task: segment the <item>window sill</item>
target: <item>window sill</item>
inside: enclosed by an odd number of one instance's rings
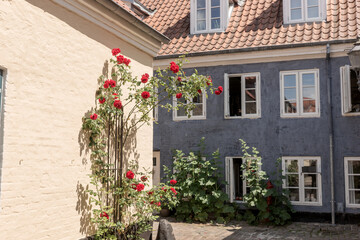
[[[206,116],[192,117],[188,118],[187,116],[185,117],[180,117],[182,118],[176,117],[178,118],[173,118],[173,121],[179,122],[177,121],[195,120],[206,120]]]
[[[322,206],[322,203],[318,202],[298,202],[290,201],[291,204],[295,206]]]
[[[280,115],[281,118],[320,118],[320,114],[310,114],[312,115],[308,114],[310,115]]]
[[[257,119],[261,118],[261,116],[224,116],[224,119]]]
[[[360,116],[360,112],[350,112],[348,113],[342,113],[342,116],[347,117],[356,116]]]
[[[346,204],[346,208],[360,208],[360,204]]]

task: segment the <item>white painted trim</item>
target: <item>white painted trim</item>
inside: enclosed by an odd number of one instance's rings
[[[254,73],[249,73],[229,74],[225,74],[224,77],[225,84],[224,105],[224,118],[227,119],[254,119],[261,118],[261,89],[260,84],[261,80],[260,76],[260,72],[252,72]],[[229,78],[232,77],[241,77],[241,83],[242,97],[241,101],[242,109],[245,113],[241,116],[230,116],[229,95]],[[246,114],[245,100],[245,82],[243,78],[247,77],[249,76],[255,76],[256,78],[256,90],[255,88],[256,94],[256,105],[257,113],[255,114]]]
[[[320,84],[319,75],[319,69],[308,69],[306,70],[298,70],[284,71],[280,71],[280,117],[283,118],[313,118],[320,117],[320,89],[319,82]],[[303,113],[303,95],[302,90],[303,86],[302,81],[302,75],[308,73],[314,73],[315,77],[315,94],[316,92],[315,101],[316,107],[315,105],[316,112],[308,113]],[[296,99],[297,113],[285,113],[284,104],[284,75],[296,75]]]
[[[205,120],[206,118],[206,94],[205,90],[202,90],[203,93],[202,94],[203,114],[200,116],[193,116],[191,110],[191,116],[189,119],[188,116],[177,116],[177,110],[174,109],[172,110],[173,114],[173,121],[177,121],[192,120]],[[177,100],[175,96],[173,96],[173,106],[176,107],[177,105]]]
[[[226,28],[228,24],[228,22],[229,16],[228,18],[229,10],[229,4],[226,2],[228,1],[220,0],[220,28],[216,29],[211,29],[211,0],[205,0],[205,5],[206,17],[205,15],[206,29],[204,30],[197,30],[197,0],[191,0],[190,13],[190,30],[191,34],[199,34],[208,33],[223,32]]]
[[[154,57],[157,56],[158,51],[160,48],[160,42],[155,43],[148,38],[134,31],[134,26],[131,24],[125,24],[129,22],[123,20],[114,18],[115,17],[108,13],[111,11],[107,9],[109,12],[104,11],[100,11],[98,8],[93,6],[94,2],[93,1],[77,0],[52,0],[61,6],[73,12],[89,21],[110,32],[141,50]]]
[[[351,112],[352,105],[351,100],[351,85],[350,72],[351,68],[348,64],[344,66],[340,67],[340,77],[341,97],[341,108],[342,116],[346,117],[353,116],[360,116],[360,112]]]
[[[227,170],[225,172],[228,185],[228,193],[231,204],[233,202],[240,203],[244,203],[244,201],[236,200],[234,199],[235,197],[234,175],[233,166],[233,160],[234,158],[238,158],[242,159],[242,165],[243,163],[243,157],[241,156],[230,156],[225,158]],[[245,196],[246,192],[246,180],[242,180],[243,184],[243,192]],[[245,171],[244,170],[243,173],[243,177],[245,173]]]
[[[317,156],[283,156],[282,159],[282,165],[283,175],[286,176],[285,167],[285,160],[298,160],[298,165],[299,187],[299,201],[290,201],[292,205],[296,205],[315,206],[322,206],[322,184],[321,177],[322,179],[321,170],[321,157]],[[304,160],[317,160],[317,166],[318,172],[316,173],[317,175],[317,181],[318,186],[317,189],[318,197],[317,195],[318,202],[305,202],[304,198],[304,175],[302,172],[302,168],[304,164]],[[286,180],[284,179],[282,186],[283,189],[287,189],[286,184]]]
[[[360,157],[344,157],[344,169],[345,187],[345,197],[346,201],[345,201],[347,209],[348,208],[360,208],[360,204],[350,204],[349,201],[349,187],[348,170],[348,162],[351,161],[360,161]]]
[[[212,66],[232,65],[256,63],[287,61],[312,59],[321,58],[326,59],[326,46],[312,46],[310,47],[303,47],[269,50],[245,52],[218,54],[190,57],[186,58],[189,62],[183,64],[183,68],[190,68]],[[345,44],[335,44],[331,45],[331,58],[340,57],[347,57],[347,52],[353,47],[353,43],[347,43]],[[170,61],[175,61],[177,58],[170,58],[168,59],[162,59],[154,60],[154,68],[160,67],[158,68],[164,69],[168,66]]]
[[[283,16],[284,24],[292,24],[310,22],[322,21],[326,20],[326,0],[319,0],[319,17],[315,18],[308,18],[307,15],[307,1],[303,0],[301,10],[302,8],[302,18],[297,20],[291,20],[290,17],[290,1],[292,0],[283,0]]]

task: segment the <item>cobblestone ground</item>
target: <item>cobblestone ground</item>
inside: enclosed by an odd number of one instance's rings
[[[350,240],[360,239],[360,227],[357,225],[340,225],[332,226],[331,224],[319,223],[293,223],[285,227],[251,226],[243,222],[232,222],[226,225],[189,223],[176,222],[173,218],[167,218],[173,229],[176,240],[200,240],[204,239],[209,240],[239,240],[258,240],[281,239],[296,240],[319,239],[327,239]],[[158,220],[154,225],[153,239],[155,240],[158,226]]]

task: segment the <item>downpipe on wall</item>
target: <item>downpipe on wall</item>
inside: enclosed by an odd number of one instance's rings
[[[331,197],[331,221],[332,225],[335,225],[335,209],[334,188],[334,136],[333,120],[332,101],[332,80],[331,71],[330,44],[328,43],[326,47],[326,65],[327,81],[328,87],[327,89],[328,93],[328,98],[329,120],[329,145],[330,167],[330,177]]]

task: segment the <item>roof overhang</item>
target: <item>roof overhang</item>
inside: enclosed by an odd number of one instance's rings
[[[114,34],[118,37],[128,42],[143,51],[154,57],[155,57],[160,49],[162,43],[168,43],[169,39],[164,35],[154,29],[127,11],[112,0],[97,0],[93,1],[85,0],[52,0],[55,2],[65,8],[83,17],[93,23],[101,27]]]

